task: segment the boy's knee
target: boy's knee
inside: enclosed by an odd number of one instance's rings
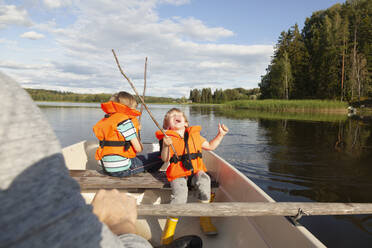
[[[210,200],[211,188],[211,180],[207,173],[201,171],[196,174],[196,179],[195,177],[196,182],[195,183],[197,187],[199,192],[199,197],[198,195],[199,200],[204,201],[208,201]]]
[[[178,178],[172,181],[171,182],[172,193],[171,198],[171,204],[180,204],[185,203],[187,202],[188,192],[187,182],[186,179],[182,178]]]
[[[202,171],[199,171],[195,176],[197,186],[198,184],[202,185],[206,185],[210,186],[211,179],[210,178],[208,174]]]

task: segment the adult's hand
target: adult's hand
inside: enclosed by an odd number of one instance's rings
[[[93,209],[93,213],[98,217],[100,221],[104,223],[109,227],[112,232],[118,235],[128,233],[136,233],[136,228],[135,223],[137,219],[137,215],[136,200],[132,197],[120,192],[116,189],[110,190],[102,190],[102,189],[97,192],[92,202]]]

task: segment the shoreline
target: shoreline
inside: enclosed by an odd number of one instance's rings
[[[331,101],[314,100],[314,106],[310,105],[308,100],[268,100],[271,102],[267,105],[267,100],[238,100],[225,103],[189,103],[167,102],[160,103],[158,102],[153,103],[148,101],[147,104],[172,105],[185,105],[198,107],[199,106],[213,107],[217,107],[229,109],[229,108],[234,109],[241,111],[254,111],[271,112],[294,113],[310,113],[333,114],[349,114],[348,105],[345,101],[344,107],[331,107],[335,103]],[[100,104],[100,102],[92,102],[70,101],[34,101],[37,105],[37,102],[43,103],[42,106],[47,106],[47,103],[68,103],[72,104],[76,103],[87,104]],[[364,107],[362,108],[355,108],[357,114],[363,114],[372,115],[372,108],[368,107]],[[321,106],[318,104],[321,103]]]

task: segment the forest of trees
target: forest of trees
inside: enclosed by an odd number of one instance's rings
[[[106,101],[110,98],[111,94],[81,94],[69,92],[65,92],[52,90],[36,89],[26,89],[28,88],[24,89],[29,93],[32,99],[36,101],[57,101],[78,102],[102,102]]]
[[[314,12],[311,17],[306,19],[304,26],[301,33],[296,23],[287,32],[283,31],[280,35],[270,64],[266,70],[266,74],[262,77],[259,85],[262,99],[328,99],[353,101],[372,96],[372,0],[349,0],[342,4],[336,4],[325,10]]]
[[[37,89],[24,89],[29,93],[31,97],[35,101],[55,101],[78,102],[104,102],[108,101],[112,94],[103,94],[105,93],[97,94],[81,94],[69,92],[64,92],[51,90]],[[145,102],[152,103],[171,103],[176,102],[181,100],[167,97],[159,97],[145,96]],[[138,98],[136,102],[140,102]]]
[[[260,91],[259,88],[250,89],[238,88],[222,90],[223,89],[216,89],[212,94],[212,92],[211,88],[205,88],[201,89],[194,89],[190,90],[190,92],[189,99],[194,103],[223,103],[227,101],[238,100],[252,99],[256,99],[256,98]]]

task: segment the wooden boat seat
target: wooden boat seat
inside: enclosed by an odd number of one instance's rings
[[[109,176],[101,173],[96,170],[70,170],[70,175],[79,183],[82,190],[112,189],[170,189],[170,184],[167,179],[164,171],[159,171],[151,173],[142,173],[127,177],[122,178],[114,177]],[[212,179],[211,187],[218,187],[218,182]]]

